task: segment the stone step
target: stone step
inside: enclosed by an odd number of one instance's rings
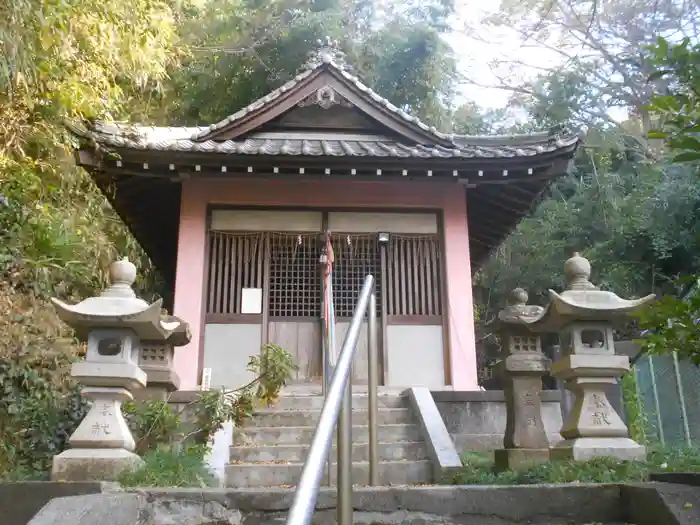
[[[273,445],[269,446],[231,446],[230,451],[231,462],[261,462],[270,461],[293,462],[304,462],[309,451],[310,445]],[[428,459],[427,452],[423,441],[406,441],[404,442],[394,442],[378,443],[379,461],[422,460]],[[369,461],[369,443],[361,443],[352,445],[352,458],[353,462]],[[330,452],[331,457],[335,458],[335,445]]]
[[[259,446],[266,445],[293,444],[310,444],[316,429],[314,426],[302,426],[298,427],[246,427],[234,430],[233,445],[246,445],[250,444]],[[379,426],[377,430],[379,442],[390,442],[419,441],[423,439],[419,426],[414,424],[388,424]],[[359,425],[352,428],[352,443],[368,443],[368,425]]]
[[[226,486],[234,488],[245,487],[267,487],[296,485],[301,475],[303,463],[280,464],[258,463],[232,464],[226,466]],[[392,461],[379,463],[379,481],[382,486],[392,485],[423,484],[432,483],[432,469],[430,461],[425,460],[421,461]],[[369,464],[365,462],[353,463],[352,480],[354,485],[367,485],[369,478]],[[337,467],[334,463],[331,470],[331,483],[335,484],[337,472]],[[327,474],[324,474],[323,483],[327,484]]]
[[[245,427],[264,427],[287,426],[299,427],[300,426],[316,426],[320,417],[321,410],[298,410],[292,411],[282,410],[269,409],[256,412],[253,417],[245,422]],[[378,410],[378,422],[380,425],[409,423],[413,422],[412,414],[409,408],[399,408],[391,409],[383,408]],[[367,425],[369,418],[369,410],[353,409],[352,414],[352,419],[353,425]]]
[[[282,394],[271,408],[278,410],[319,410],[323,407],[324,397],[317,395],[302,395]],[[380,408],[407,408],[409,405],[407,396],[392,394],[379,394],[377,400],[377,406]],[[352,403],[353,409],[358,408],[363,410],[368,408],[368,394],[357,394],[352,396]]]

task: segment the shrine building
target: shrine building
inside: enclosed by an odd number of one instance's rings
[[[289,82],[221,121],[203,127],[163,127],[95,122],[72,130],[79,136],[78,163],[87,169],[174,292],[170,310],[191,324],[192,343],[176,350],[175,365],[182,389],[198,389],[205,369],[211,370],[211,386],[240,387],[250,378],[245,366],[266,342],[291,351],[300,367],[294,381],[311,385],[322,381],[323,274],[319,261],[324,234],[329,234],[333,252],[332,281],[338,348],[348,325],[366,273],[377,278],[380,376],[387,387],[425,386],[472,390],[478,389],[471,276],[526,214],[553,179],[565,173],[581,140],[580,135],[559,131],[509,136],[470,136],[447,134],[428,126],[371,90],[330,50],[322,50]],[[353,372],[354,383],[366,382],[366,337],[362,337]]]

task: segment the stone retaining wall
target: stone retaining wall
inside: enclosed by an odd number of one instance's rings
[[[363,525],[452,525],[512,525],[526,523],[533,525],[620,524],[624,522],[625,512],[619,486],[568,486],[472,487],[405,487],[357,488],[353,494],[354,524]],[[196,490],[178,489],[148,490],[57,499],[42,510],[29,525],[188,525],[254,525],[283,524],[294,497],[293,489],[273,489],[260,490]],[[318,525],[333,525],[336,520],[336,489],[323,488],[319,494],[313,524]]]
[[[432,395],[448,430],[459,452],[472,451],[486,451],[502,448],[506,422],[506,406],[503,391],[499,390],[490,391],[471,391],[467,392],[447,391],[433,391]],[[561,396],[560,391],[546,390],[541,392],[543,422],[551,444],[562,440],[559,431],[562,425]]]

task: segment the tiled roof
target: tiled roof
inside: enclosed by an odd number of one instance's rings
[[[91,130],[74,130],[79,134],[93,139],[97,142],[107,146],[145,150],[241,155],[300,156],[338,156],[408,158],[502,158],[525,157],[548,153],[574,145],[580,139],[576,136],[559,137],[555,136],[537,137],[524,137],[532,140],[517,141],[517,137],[502,138],[464,137],[454,141],[454,147],[445,147],[438,145],[408,145],[379,136],[351,136],[327,133],[323,138],[285,138],[284,134],[266,133],[254,134],[245,139],[220,141],[210,140],[200,142],[192,139],[204,128],[174,128],[120,125],[116,124],[95,124]]]
[[[334,61],[331,55],[324,55],[319,63],[313,68],[306,69],[298,74],[294,78],[265,96],[224,119],[205,128],[194,136],[195,140],[235,122],[250,113],[260,109],[273,102],[281,96],[294,88],[301,82],[320,69],[326,67],[334,70],[371,99],[407,122],[417,126],[424,131],[432,134],[439,140],[450,140],[455,136],[439,132],[435,127],[429,126],[396,106],[363,83],[358,77],[352,74],[341,64]]]
[[[578,135],[567,133],[542,133],[506,136],[471,136],[441,133],[400,109],[368,87],[344,66],[336,62],[330,54],[325,54],[284,85],[228,117],[210,126],[194,127],[152,127],[148,126],[96,123],[87,128],[72,128],[75,133],[107,146],[160,151],[191,152],[207,152],[237,155],[354,156],[437,158],[500,158],[525,157],[552,152],[575,145],[581,139]],[[312,138],[303,137],[287,138],[284,134],[273,138],[271,133],[252,134],[237,140],[211,140],[205,138],[210,134],[242,119],[247,115],[268,106],[322,68],[327,68],[339,74],[367,97],[404,121],[433,136],[437,144],[406,144],[384,137],[370,136],[347,139],[332,133]]]
[[[527,141],[528,138],[541,139],[544,134],[539,133],[530,135],[494,137],[472,137],[467,135],[451,134],[440,132],[434,126],[430,126],[396,106],[363,83],[360,78],[352,74],[347,67],[335,61],[331,54],[321,55],[321,60],[313,67],[309,67],[298,74],[292,79],[270,93],[222,120],[206,127],[200,128],[193,134],[192,139],[197,140],[210,134],[241,119],[250,113],[271,104],[283,95],[293,89],[304,80],[320,69],[326,67],[337,72],[364,94],[390,112],[398,116],[405,121],[416,126],[422,130],[435,136],[436,140],[441,141],[447,140],[456,143],[462,140],[478,139],[493,140],[507,140],[518,139]]]

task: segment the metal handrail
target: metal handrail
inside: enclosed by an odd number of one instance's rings
[[[353,517],[352,502],[352,388],[350,372],[365,314],[368,310],[368,377],[370,485],[378,485],[377,402],[378,368],[377,353],[376,300],[374,279],[372,275],[367,275],[348,330],[345,337],[324,403],[318,423],[287,520],[286,525],[308,525],[314,511],[326,463],[328,459],[334,427],[338,422],[337,445],[337,525],[351,525]]]

